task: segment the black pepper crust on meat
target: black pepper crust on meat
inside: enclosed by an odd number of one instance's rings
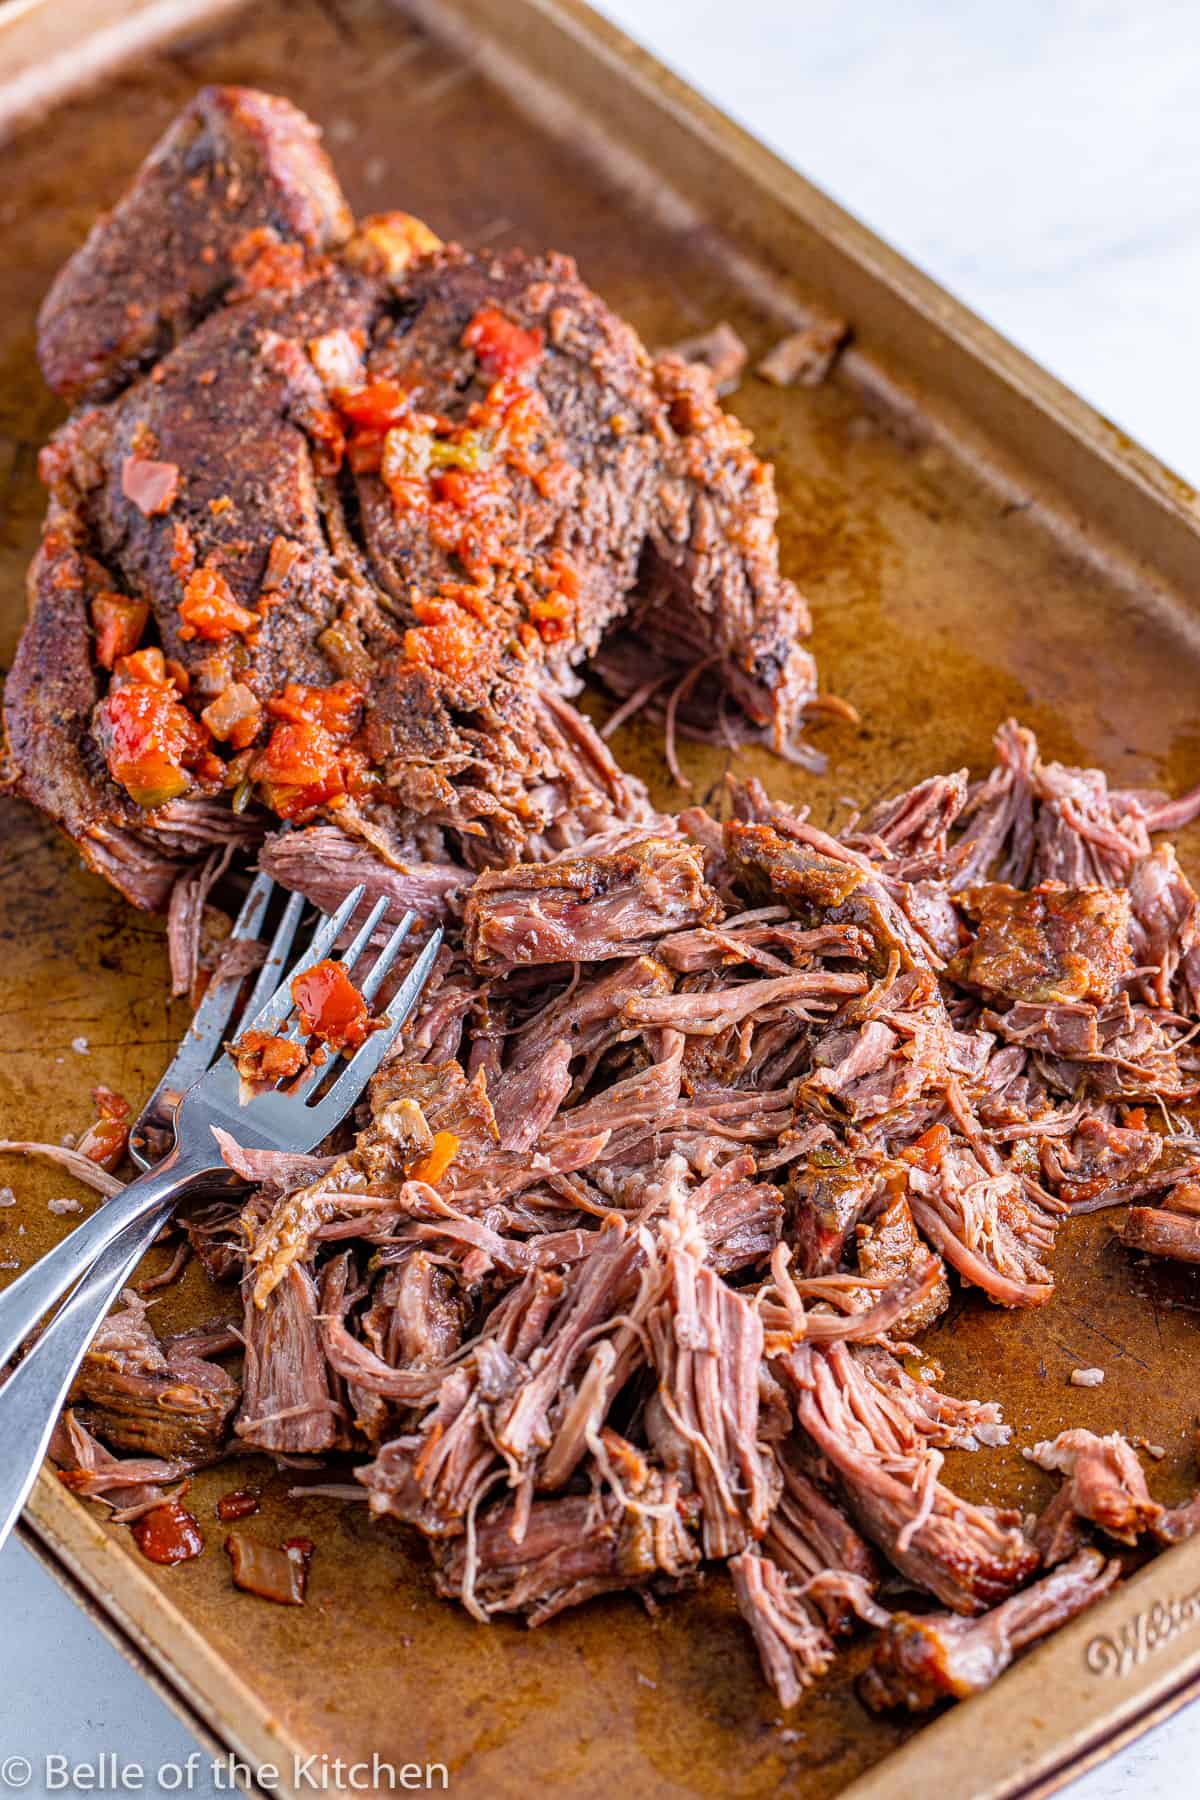
[[[427,227],[398,213],[352,222],[314,127],[283,99],[219,87],[199,95],[61,273],[43,307],[39,344],[47,379],[77,407],[41,459],[51,501],[42,548],[30,574],[30,618],[4,698],[11,786],[58,821],[93,865],[140,906],[160,906],[197,846],[162,817],[169,806],[204,810],[202,840],[229,838],[261,838],[272,814],[347,830],[364,859],[487,866],[543,857],[648,809],[570,704],[580,664],[622,614],[714,672],[755,729],[788,746],[815,691],[804,602],[778,571],[772,474],[717,403],[708,371],[667,354],[656,363],[561,255],[489,254],[442,245]]]

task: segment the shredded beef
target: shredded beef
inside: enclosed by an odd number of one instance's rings
[[[1038,1444],[1025,1455],[1044,1470],[1060,1472],[1066,1479],[1037,1522],[1032,1537],[1048,1567],[1073,1554],[1082,1539],[1082,1527],[1092,1524],[1120,1543],[1134,1545],[1142,1533],[1156,1528],[1164,1509],[1150,1497],[1143,1471],[1133,1448],[1117,1432],[1102,1438],[1079,1427],[1060,1432],[1055,1439]]]
[[[990,775],[933,777],[835,834],[748,782],[728,785],[724,822],[696,808],[678,824],[655,818],[565,701],[542,694],[513,710],[575,762],[571,822],[512,832],[490,811],[489,841],[426,822],[392,838],[370,807],[270,839],[263,862],[324,901],[375,858],[375,886],[444,921],[447,937],[428,987],[348,1134],[310,1158],[220,1146],[252,1196],[194,1208],[185,1229],[208,1269],[243,1283],[243,1386],[198,1360],[229,1347],[228,1335],[157,1345],[141,1313],[118,1313],[85,1366],[64,1456],[71,1484],[133,1517],[183,1471],[233,1441],[281,1457],[347,1456],[370,1507],[428,1542],[438,1589],[482,1620],[509,1611],[535,1624],[600,1592],[670,1593],[704,1562],[725,1563],[770,1684],[788,1706],[827,1669],[846,1633],[881,1631],[863,1691],[872,1705],[923,1707],[987,1684],[1021,1646],[1107,1591],[1118,1571],[1083,1546],[1086,1534],[1176,1542],[1196,1529],[1198,1503],[1164,1511],[1125,1440],[1068,1427],[1031,1454],[1064,1481],[1039,1520],[964,1500],[943,1478],[946,1452],[985,1453],[1011,1436],[995,1402],[943,1393],[908,1356],[959,1287],[1006,1307],[1050,1302],[1056,1246],[1078,1212],[1134,1200],[1124,1241],[1188,1253],[1200,1215],[1200,1144],[1182,1104],[1200,1091],[1191,1012],[1194,911],[1178,867],[1148,837],[1189,811],[1043,761],[1030,734],[1005,726]],[[889,1570],[950,1609],[950,1614],[885,1614]],[[162,1429],[164,1385],[182,1378],[188,1431]]]
[[[964,1698],[991,1685],[1021,1649],[1071,1619],[1104,1595],[1120,1577],[1121,1566],[1086,1548],[1025,1590],[975,1619],[964,1619],[952,1613],[896,1614],[879,1637],[870,1666],[859,1685],[864,1701],[874,1710],[898,1708],[921,1712],[944,1700]]]

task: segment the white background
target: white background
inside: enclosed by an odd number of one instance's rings
[[[1013,0],[838,0],[609,0],[610,16],[1183,475],[1200,482],[1200,425],[1195,364],[1200,288],[1200,30],[1195,0]],[[150,1767],[187,1758],[192,1739],[17,1544],[0,1557],[0,1755],[23,1752],[35,1760],[48,1748],[82,1759],[113,1749]],[[1200,1750],[1200,1708],[1182,1714],[1070,1789],[1072,1800],[1173,1800],[1195,1793]]]

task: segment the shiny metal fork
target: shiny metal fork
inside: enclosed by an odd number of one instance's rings
[[[220,1048],[242,982],[236,978],[210,988],[174,1059],[131,1131],[131,1153],[145,1172],[0,1295],[0,1368],[11,1357],[55,1299],[79,1282],[37,1342],[0,1389],[0,1434],[15,1451],[0,1474],[0,1547],[19,1515],[78,1367],[106,1313],[181,1199],[218,1181],[228,1183],[231,1175],[215,1153],[212,1125],[226,1129],[246,1148],[310,1151],[340,1122],[384,1059],[419,996],[441,943],[441,930],[433,934],[389,1005],[385,1025],[368,1038],[318,1101],[312,1098],[334,1070],[331,1058],[288,1091],[271,1090],[239,1106],[237,1072]],[[315,934],[305,955],[273,990],[289,953],[304,903],[299,894],[290,898],[233,1037],[252,1027],[299,1039],[299,1022],[286,1023],[293,1009],[290,982],[329,952],[353,915],[365,890],[358,886]],[[260,874],[247,897],[232,934],[239,939],[257,939],[274,884]],[[389,937],[360,990],[368,1003],[375,998],[415,919],[410,911]],[[358,960],[388,911],[387,899],[378,901],[340,960],[348,970]],[[160,1161],[152,1167],[146,1128],[171,1129],[174,1141]]]

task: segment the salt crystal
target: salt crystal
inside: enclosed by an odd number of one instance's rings
[[[89,1040],[86,1036],[81,1036],[74,1037],[71,1041],[71,1049],[78,1054],[83,1055],[88,1054],[90,1049]]]
[[[67,1132],[61,1135],[60,1142],[61,1146],[68,1149],[75,1149],[78,1139],[76,1134]]]
[[[1105,1371],[1100,1368],[1076,1368],[1070,1372],[1070,1383],[1078,1387],[1096,1387],[1104,1383],[1105,1377]]]
[[[82,1203],[76,1198],[52,1198],[47,1203],[47,1208],[50,1213],[57,1215],[66,1215],[82,1213],[84,1209]]]
[[[16,1197],[13,1189],[9,1186],[4,1186],[0,1188],[0,1207],[10,1207],[16,1205]]]
[[[0,1270],[7,1271],[14,1271],[19,1269],[21,1265],[18,1259],[14,1258],[4,1258],[0,1260]]]

